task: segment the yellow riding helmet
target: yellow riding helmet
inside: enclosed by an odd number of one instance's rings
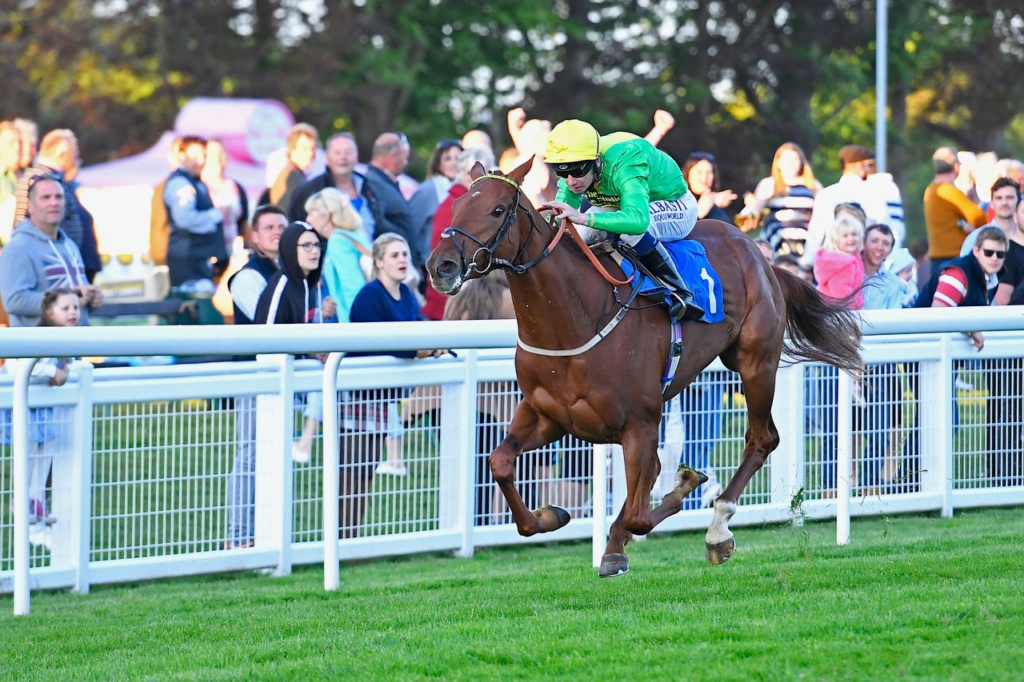
[[[600,136],[596,129],[590,124],[580,120],[573,119],[561,122],[552,129],[547,141],[545,155],[545,161],[549,163],[573,163],[592,160],[598,157]]]

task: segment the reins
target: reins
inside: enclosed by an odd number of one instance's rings
[[[564,232],[568,231],[573,240],[605,281],[614,286],[630,284],[633,280],[635,273],[623,280],[615,279],[600,262],[578,232],[575,226],[568,220],[563,218],[551,241],[540,255],[524,264],[518,264],[514,262],[521,256],[534,232],[539,230],[531,212],[527,211],[531,226],[530,235],[511,261],[494,257],[493,252],[502,238],[506,235],[518,216],[518,211],[521,206],[521,185],[504,175],[492,174],[485,174],[473,180],[470,187],[483,180],[496,179],[511,185],[516,191],[515,198],[496,234],[486,243],[462,230],[453,226],[445,229],[441,234],[441,238],[450,238],[455,234],[459,234],[477,244],[480,248],[473,254],[473,258],[467,259],[461,244],[454,242],[463,261],[463,276],[466,277],[474,271],[484,274],[496,265],[508,268],[520,275],[546,258],[557,246]],[[483,268],[477,265],[477,257],[482,253],[486,255],[487,261]]]
[[[506,212],[502,224],[492,238],[486,243],[463,230],[453,226],[447,228],[441,233],[441,237],[451,239],[453,235],[458,234],[479,246],[471,258],[467,259],[462,244],[453,239],[453,243],[458,251],[462,262],[462,277],[467,277],[474,272],[485,274],[495,266],[507,268],[518,274],[522,274],[546,258],[557,245],[561,237],[561,229],[557,229],[552,240],[540,255],[525,264],[516,263],[529,245],[534,233],[540,231],[531,212],[527,212],[531,227],[530,233],[511,260],[494,257],[494,250],[516,221],[521,203],[521,186],[513,180],[502,175],[486,174],[473,180],[470,187],[483,179],[498,179],[512,186],[516,192],[512,205]],[[481,253],[485,255],[487,260],[483,267],[477,264],[477,258]]]
[[[635,273],[631,273],[625,280],[619,280],[614,278],[599,261],[590,248],[585,242],[576,229],[574,224],[563,218],[562,221],[562,229],[568,230],[573,239],[593,265],[605,280],[614,286],[621,285],[626,285],[632,282]]]
[[[492,238],[486,243],[461,229],[453,226],[447,228],[441,233],[441,237],[451,239],[460,255],[463,279],[474,272],[484,274],[495,266],[507,268],[520,275],[546,258],[556,247],[564,233],[568,232],[603,279],[611,285],[620,308],[616,315],[586,343],[573,349],[551,350],[528,345],[518,336],[517,343],[520,348],[533,354],[551,357],[567,357],[579,355],[591,349],[612,332],[630,309],[630,305],[639,293],[641,280],[635,277],[635,272],[624,280],[615,279],[600,262],[571,222],[563,218],[552,239],[539,256],[521,265],[515,262],[525,251],[534,233],[539,231],[532,211],[527,210],[531,228],[529,235],[511,260],[494,258],[494,250],[516,221],[522,198],[521,185],[504,175],[486,174],[474,179],[470,187],[484,179],[496,179],[511,185],[516,192],[512,205],[506,212],[502,224]],[[456,233],[479,246],[471,259],[467,259],[462,244],[453,238]],[[628,302],[619,302],[617,286],[626,285],[633,283]],[[483,268],[478,265],[477,259],[482,253],[488,258]]]

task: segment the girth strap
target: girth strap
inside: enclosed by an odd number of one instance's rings
[[[662,379],[663,389],[663,396],[667,393],[670,386],[674,378],[680,362],[683,349],[683,344],[682,327],[681,322],[674,320],[670,329],[670,344],[668,357],[664,375]]]
[[[625,303],[620,303],[620,309],[613,318],[586,343],[576,348],[561,350],[544,349],[527,344],[517,335],[517,345],[522,349],[533,354],[551,357],[568,357],[583,354],[595,346],[612,332],[630,310],[630,306],[639,294],[642,278],[636,277],[631,277],[631,287],[630,294]],[[584,251],[589,254],[591,250],[587,246]],[[616,292],[616,300],[619,300]]]
[[[552,350],[535,347],[527,344],[519,337],[517,337],[517,343],[519,347],[528,352],[538,355],[553,357],[563,357],[579,355],[589,350],[595,346],[609,334],[619,323],[622,320],[629,309],[623,306],[610,322],[585,344],[574,349],[558,350]]]

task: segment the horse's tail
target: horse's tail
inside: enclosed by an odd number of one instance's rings
[[[787,329],[789,337],[784,348],[785,355],[796,360],[824,362],[848,371],[856,376],[864,369],[859,350],[862,335],[856,315],[848,307],[849,299],[830,302],[810,284],[789,272],[774,266],[774,272],[782,290],[787,309]]]

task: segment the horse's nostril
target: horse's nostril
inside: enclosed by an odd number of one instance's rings
[[[458,264],[450,260],[444,260],[436,269],[437,273],[442,276],[447,277],[454,275],[458,273]]]

